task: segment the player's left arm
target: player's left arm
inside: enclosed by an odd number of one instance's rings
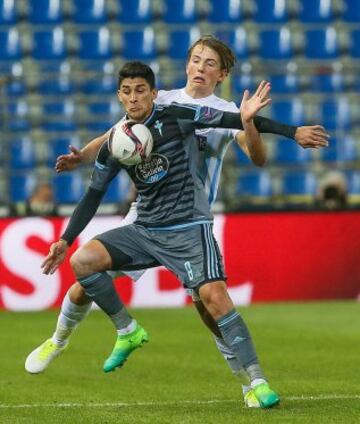
[[[241,120],[244,128],[244,132],[238,133],[236,139],[238,143],[254,164],[258,166],[263,166],[266,161],[266,148],[260,134],[254,124],[254,119],[258,111],[268,105],[272,101],[268,96],[271,88],[269,83],[262,81],[253,96],[250,97],[249,91],[245,90],[240,107]]]

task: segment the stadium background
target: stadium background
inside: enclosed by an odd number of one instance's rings
[[[360,2],[356,0],[35,0],[30,1],[0,0],[0,127],[0,283],[0,307],[13,310],[42,309],[58,305],[72,279],[68,264],[53,277],[41,277],[39,265],[51,242],[58,236],[67,218],[9,218],[15,205],[24,202],[39,181],[51,181],[60,214],[66,216],[84,191],[90,170],[85,168],[69,174],[55,175],[53,169],[55,157],[67,151],[69,143],[80,146],[109,128],[122,114],[116,95],[116,71],[128,60],[138,59],[149,63],[156,72],[159,88],[170,89],[184,86],[186,53],[190,44],[203,34],[215,34],[233,47],[238,60],[232,76],[219,89],[220,95],[239,104],[244,88],[253,89],[263,77],[272,83],[272,104],[263,114],[292,125],[323,124],[331,135],[330,148],[315,151],[303,150],[293,142],[266,135],[269,152],[268,165],[260,170],[251,165],[235,145],[227,153],[217,205],[216,234],[223,248],[230,286],[238,303],[248,303],[253,301],[355,298],[358,293],[359,272],[356,267],[360,228],[358,207],[360,200],[360,173],[358,169],[360,150]],[[140,282],[135,290],[129,281],[117,281],[124,295],[132,306],[180,306],[188,301],[172,276],[160,268],[148,274],[148,284]],[[320,212],[317,195],[321,182],[330,172],[337,170],[346,178],[348,194],[348,211]],[[130,185],[126,175],[122,174],[114,182],[106,197],[103,212],[116,213],[128,200]],[[99,232],[122,219],[114,216],[95,219],[90,230],[80,239],[81,243],[94,232]]]

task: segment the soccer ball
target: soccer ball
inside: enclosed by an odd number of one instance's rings
[[[130,120],[126,120],[119,123],[112,128],[109,138],[109,149],[113,157],[119,160],[120,163],[129,166],[136,165],[145,160],[150,156],[153,146],[153,139],[150,130],[144,125]]]

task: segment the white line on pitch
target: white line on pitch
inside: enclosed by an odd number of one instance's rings
[[[190,404],[194,405],[209,404],[230,403],[241,402],[241,399],[226,399],[222,400],[218,399],[212,400],[197,400],[199,401],[191,400],[187,401],[187,400],[168,402],[115,402],[93,403],[53,403],[43,404],[39,403],[33,404],[0,404],[0,409],[21,408],[84,408],[88,407],[92,408],[113,407],[123,407],[146,406],[160,406],[183,405]],[[308,400],[312,401],[313,400],[356,399],[360,399],[360,395],[334,394],[333,395],[297,396],[283,397],[282,399],[291,401]]]

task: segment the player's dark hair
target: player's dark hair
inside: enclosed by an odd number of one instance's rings
[[[155,88],[155,76],[153,70],[149,66],[142,62],[138,61],[133,61],[127,63],[120,69],[118,77],[118,88],[120,88],[122,81],[126,78],[142,78],[146,80],[152,90]]]
[[[219,55],[220,59],[220,65],[222,70],[225,70],[227,74],[231,72],[236,60],[233,52],[225,43],[211,35],[205,35],[200,38],[189,48],[187,56],[187,62],[189,62],[192,53],[194,48],[198,45],[202,45],[207,47],[215,51]]]

